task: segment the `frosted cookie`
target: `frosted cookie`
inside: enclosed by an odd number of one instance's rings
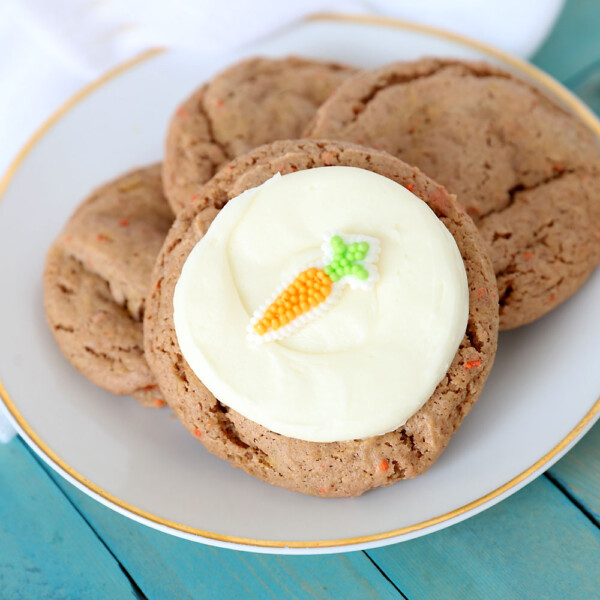
[[[129,173],[98,189],[79,206],[49,250],[44,271],[44,306],[49,326],[63,354],[82,373],[95,384],[118,395],[130,395],[146,406],[164,406],[161,393],[144,357],[142,320],[152,267],[173,219],[173,214],[162,192],[159,164]]]
[[[571,296],[583,283],[600,261],[600,151],[597,141],[581,122],[535,88],[508,73],[488,64],[429,59],[393,64],[368,72],[361,72],[343,84],[319,110],[306,134],[316,138],[332,138],[356,142],[384,150],[422,169],[454,193],[478,226],[491,254],[499,287],[500,329],[510,329],[537,319]]]
[[[412,167],[387,154],[345,143],[302,141],[267,144],[234,161],[202,189],[200,202],[179,214],[156,263],[144,321],[146,355],[167,400],[186,428],[210,451],[266,482],[315,496],[351,496],[423,473],[439,456],[481,392],[493,361],[497,339],[497,296],[492,268],[476,228],[464,211],[443,188]]]
[[[277,140],[298,138],[319,107],[327,98],[355,69],[333,63],[291,57],[283,59],[255,58],[237,63],[219,74],[211,81],[192,94],[177,110],[172,118],[167,135],[163,175],[165,192],[173,209],[176,213],[188,204],[207,180],[222,166],[230,160],[262,144]]]

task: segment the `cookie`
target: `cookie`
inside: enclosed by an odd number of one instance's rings
[[[164,404],[155,379],[144,358],[142,320],[150,277],[154,262],[174,217],[162,192],[160,164],[129,173],[98,189],[78,207],[47,253],[44,275],[44,306],[48,324],[63,354],[77,369],[96,385],[118,395],[131,395],[145,406],[160,406]]]
[[[370,489],[423,474],[439,456],[479,396],[492,365],[496,350],[498,323],[498,304],[493,270],[480,236],[472,221],[451,195],[417,169],[388,154],[348,143],[306,140],[277,142],[259,148],[235,160],[218,174],[201,190],[199,202],[179,214],[157,259],[144,319],[145,347],[147,359],[157,378],[166,400],[190,433],[200,440],[208,450],[263,481],[307,494],[326,497],[356,496]],[[307,441],[275,433],[219,402],[200,381],[184,358],[174,329],[173,296],[184,262],[225,204],[246,190],[262,184],[277,173],[290,173],[325,166],[356,167],[377,173],[402,185],[427,203],[453,236],[464,263],[468,285],[468,320],[465,334],[447,372],[429,399],[405,424],[392,432],[364,439],[327,443]]]
[[[506,72],[488,64],[424,58],[415,62],[392,64],[372,71],[359,73],[340,87],[320,109],[305,134],[310,137],[346,140],[382,149],[420,168],[455,194],[477,224],[490,252],[498,283],[500,307],[500,329],[510,329],[531,322],[550,311],[577,291],[600,261],[600,151],[596,138],[578,120],[532,86]]]
[[[275,140],[298,138],[313,117],[316,110],[345,79],[356,71],[352,68],[338,64],[291,57],[283,59],[254,58],[233,65],[191,95],[177,110],[172,118],[167,135],[163,176],[165,192],[173,209],[177,213],[190,202],[201,186],[213,176],[219,168],[233,158],[245,153],[258,146]]]

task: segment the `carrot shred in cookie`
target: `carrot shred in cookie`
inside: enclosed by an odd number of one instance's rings
[[[122,219],[119,221],[119,225],[122,227],[125,227],[129,225],[129,221],[126,219]]]
[[[202,437],[202,433],[199,428],[196,427],[193,432],[195,436],[199,438]]]
[[[159,398],[157,398],[154,400],[154,404],[158,407],[164,407],[166,404],[167,403],[163,400]]]
[[[385,459],[384,459],[379,463],[378,467],[378,471],[383,472],[384,472],[388,471],[389,467],[389,464],[387,460]]]
[[[481,359],[477,359],[470,361],[466,362],[465,367],[468,370],[481,366],[482,362]]]

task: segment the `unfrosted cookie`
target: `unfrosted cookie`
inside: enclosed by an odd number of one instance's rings
[[[159,164],[151,167],[131,172],[98,189],[78,207],[48,252],[44,275],[44,305],[49,326],[62,352],[73,365],[95,384],[118,395],[131,395],[144,405],[157,406],[164,404],[156,381],[145,360],[143,346],[142,318],[153,264],[173,220],[173,214],[162,192]]]
[[[493,363],[497,343],[498,315],[497,295],[493,270],[476,227],[451,195],[417,169],[387,154],[348,143],[306,140],[277,142],[259,148],[235,160],[218,174],[201,190],[199,202],[178,215],[156,263],[144,320],[146,355],[167,401],[189,432],[198,438],[211,452],[264,481],[307,494],[330,497],[351,496],[421,474],[437,459],[478,397]],[[387,434],[354,441],[322,443],[305,441],[276,434],[220,403],[200,381],[183,358],[174,329],[173,314],[173,293],[185,260],[226,202],[246,190],[264,183],[275,174],[334,165],[357,167],[375,172],[403,185],[426,202],[453,235],[464,262],[469,287],[469,313],[466,333],[447,373],[425,405],[400,428]]]
[[[454,193],[478,226],[491,254],[498,283],[501,329],[509,329],[531,322],[554,308],[577,290],[600,261],[600,151],[597,141],[584,125],[532,86],[491,65],[448,60],[424,59],[416,62],[392,64],[372,71],[359,73],[342,85],[320,109],[305,134],[315,138],[333,138],[355,142],[384,150],[420,168]]]
[[[262,144],[277,140],[298,138],[314,115],[316,110],[347,77],[354,73],[355,69],[338,64],[291,57],[283,59],[253,58],[236,64],[217,75],[214,79],[195,92],[177,109],[171,121],[167,137],[163,173],[165,192],[173,209],[176,213],[189,203],[202,185],[207,181],[228,161]]]

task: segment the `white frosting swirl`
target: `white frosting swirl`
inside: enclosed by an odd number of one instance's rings
[[[187,258],[175,290],[173,302],[175,328],[182,354],[198,377],[221,402],[276,433],[309,441],[330,442],[364,438],[389,432],[404,424],[429,398],[445,374],[465,333],[468,316],[468,285],[464,265],[453,237],[426,204],[403,186],[373,172],[351,167],[323,167],[277,176],[229,201]],[[292,274],[321,258],[322,235],[331,230],[374,237],[382,244],[378,265],[380,278],[372,290],[364,291],[345,288],[337,305],[284,340],[258,345],[246,340],[246,327],[254,311]]]

